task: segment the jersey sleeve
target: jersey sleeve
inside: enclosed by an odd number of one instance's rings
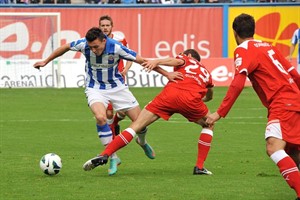
[[[70,50],[75,51],[83,51],[85,49],[86,45],[86,39],[84,38],[82,38],[76,41],[74,41],[70,43]]]
[[[247,75],[251,73],[251,72],[255,70],[256,66],[254,62],[257,59],[253,59],[255,56],[255,52],[251,52],[251,49],[249,49],[249,43],[245,43],[245,44],[238,47],[234,52],[234,60],[235,70],[235,74],[244,73]]]
[[[118,45],[116,48],[116,49],[118,52],[121,58],[129,61],[135,61],[136,59],[137,53],[134,51],[130,49],[123,45]]]

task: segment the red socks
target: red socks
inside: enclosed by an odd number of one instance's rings
[[[130,128],[126,128],[122,133],[115,137],[113,141],[107,145],[107,146],[103,152],[99,155],[105,155],[105,154],[109,156],[121,148],[125,146],[129,143],[130,143],[133,138],[136,134],[134,130]]]
[[[213,132],[211,130],[207,129],[203,129],[199,138],[198,143],[198,156],[196,166],[200,169],[202,169],[204,165],[204,163],[210,150]]]
[[[300,197],[300,173],[295,163],[290,156],[288,156],[284,150],[280,150],[274,153],[270,156],[272,160],[276,163],[279,169],[281,174],[290,187],[294,189],[297,194],[298,197]]]

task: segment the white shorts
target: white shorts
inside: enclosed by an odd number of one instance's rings
[[[268,122],[265,133],[265,139],[267,139],[269,137],[274,137],[279,139],[283,139],[282,134],[281,128],[279,120],[273,120],[269,122]]]
[[[139,105],[139,103],[138,102],[129,89],[128,86],[123,85],[123,86],[105,90],[96,89],[87,87],[85,90],[86,97],[88,102],[88,104],[90,107],[93,103],[98,102],[103,103],[106,108],[107,108],[108,104],[111,102],[115,111],[126,111]]]

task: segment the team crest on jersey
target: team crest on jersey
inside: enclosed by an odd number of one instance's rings
[[[109,61],[113,61],[114,59],[113,55],[109,55],[108,58]]]
[[[236,58],[235,61],[235,66],[237,69],[240,65],[241,67],[242,62],[242,58]]]

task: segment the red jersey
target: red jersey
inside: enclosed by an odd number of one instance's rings
[[[195,122],[207,115],[208,109],[202,99],[206,94],[208,88],[213,87],[212,81],[212,77],[208,71],[201,63],[194,59],[184,55],[179,55],[175,58],[184,60],[184,63],[182,66],[174,67],[174,71],[181,72],[185,78],[182,80],[177,80],[177,82],[169,82],[161,92],[161,93],[154,98],[145,108],[149,111],[153,113],[166,120],[167,120],[175,113],[179,113],[190,121]]]
[[[179,55],[175,58],[180,59],[181,59],[185,62],[182,66],[174,67],[174,71],[180,72],[183,74],[184,78],[183,80],[178,80],[176,84],[176,82],[171,82],[171,81],[165,86],[168,87],[173,87],[178,89],[201,93],[200,94],[203,96],[205,96],[207,89],[213,87],[212,79],[211,75],[207,69],[201,63],[194,59],[184,55]]]
[[[245,73],[251,81],[253,87],[260,99],[262,103],[268,110],[271,119],[279,116],[282,110],[289,110],[300,111],[300,91],[294,80],[289,72],[295,69],[282,55],[278,50],[268,43],[257,40],[248,40],[239,45],[235,50],[234,54],[235,68],[235,75]],[[223,101],[219,109],[223,117],[225,116],[231,107],[234,101],[227,101],[231,103],[227,104]],[[227,94],[225,98],[230,99],[237,98],[236,95]]]
[[[119,34],[113,34],[112,32],[111,36],[112,34],[112,39],[113,39],[121,43],[125,46],[128,47],[127,45],[128,45],[126,40],[125,37]],[[120,60],[118,67],[119,71],[122,72],[124,68],[124,61],[122,60]]]

